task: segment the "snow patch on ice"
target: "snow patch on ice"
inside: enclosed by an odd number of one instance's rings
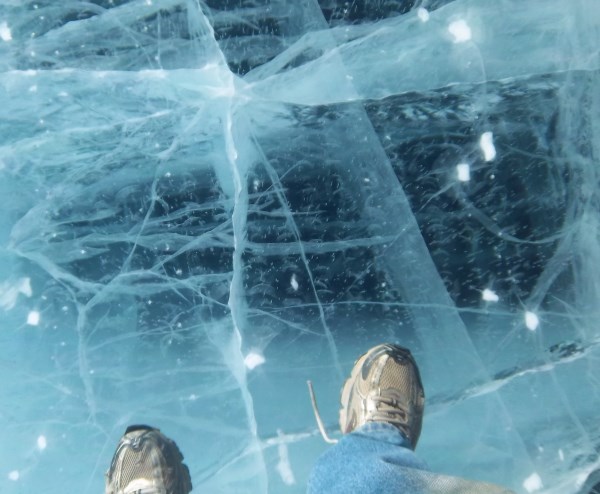
[[[493,132],[486,132],[481,135],[480,140],[480,147],[484,154],[484,158],[486,162],[494,160],[496,156],[496,151],[493,140]]]
[[[453,22],[448,26],[448,30],[454,38],[454,43],[462,43],[471,40],[472,36],[471,30],[469,26],[466,21],[461,19]]]
[[[422,7],[417,10],[417,14],[419,18],[422,22],[428,22],[430,18],[430,15],[428,10]]]
[[[39,324],[40,320],[40,314],[39,312],[34,310],[35,311],[30,311],[27,318],[27,324],[32,326],[36,326]]]
[[[8,42],[12,40],[12,34],[10,29],[6,21],[4,21],[0,23],[0,37],[3,41]]]
[[[534,331],[538,328],[539,324],[539,318],[534,312],[528,311],[525,314],[525,322],[526,326],[529,330]]]
[[[37,446],[40,451],[42,451],[46,449],[47,445],[47,441],[45,436],[44,435],[40,435],[37,439]]]
[[[265,359],[263,355],[255,352],[250,352],[245,356],[244,361],[245,366],[250,370],[252,370],[257,367],[265,363]]]
[[[527,492],[535,492],[539,490],[543,487],[542,481],[538,473],[534,472],[523,482],[523,486]]]
[[[298,282],[295,274],[293,274],[290,281],[290,284],[294,291],[297,291],[299,287],[299,283]]]
[[[499,300],[499,296],[492,290],[487,288],[483,290],[482,295],[482,299],[485,301],[494,302],[498,302]]]
[[[466,163],[461,163],[456,166],[458,180],[464,182],[466,182],[470,180],[470,165]]]

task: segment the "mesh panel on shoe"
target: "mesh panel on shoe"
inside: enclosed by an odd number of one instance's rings
[[[141,478],[145,478],[151,480],[155,478],[155,472],[160,477],[160,460],[152,452],[152,443],[146,442],[143,443],[142,448],[138,450],[128,447],[124,449],[121,463],[119,483],[123,488],[127,486],[134,480]],[[158,469],[157,473],[154,469]]]
[[[391,356],[385,364],[379,381],[381,389],[390,388],[394,388],[405,391],[410,391],[411,395],[416,395],[416,384],[412,370],[409,363],[401,364],[397,363]]]
[[[132,493],[157,494],[188,494],[192,488],[189,471],[186,465],[182,463],[183,457],[176,443],[156,429],[146,427],[132,431],[130,427],[119,444],[106,478],[106,494],[128,494]]]

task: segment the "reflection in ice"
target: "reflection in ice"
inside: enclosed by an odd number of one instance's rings
[[[335,433],[340,385],[356,356],[375,343],[391,340],[412,348],[422,370],[428,403],[419,452],[434,470],[504,484],[519,492],[574,493],[598,464],[600,249],[598,153],[600,8],[594,0],[367,2],[124,0],[62,3],[0,0],[0,189],[5,202],[0,221],[0,366],[2,377],[0,420],[0,492],[99,492],[113,447],[127,423],[152,423],[177,439],[187,458],[197,492],[302,492],[312,462],[326,446],[317,435],[305,383],[312,378],[329,433]]]

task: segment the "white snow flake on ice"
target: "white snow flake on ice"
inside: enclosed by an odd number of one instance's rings
[[[14,470],[8,473],[8,479],[12,481],[16,481],[19,480],[20,475],[18,470]]]
[[[534,313],[528,310],[525,314],[525,323],[527,328],[532,331],[535,331],[539,325],[539,320],[538,316]]]
[[[47,441],[45,436],[41,435],[37,438],[37,446],[40,451],[42,451],[46,449],[47,445]]]
[[[497,302],[499,301],[499,297],[495,292],[490,289],[487,288],[483,290],[482,295],[482,299],[485,301],[493,302]]]
[[[297,291],[299,287],[299,283],[298,282],[295,274],[293,274],[291,278],[291,279],[290,283],[294,291]]]
[[[539,475],[535,472],[529,476],[523,483],[523,487],[529,492],[534,492],[540,490],[543,486],[542,481]]]
[[[493,140],[493,132],[486,132],[481,135],[480,140],[480,147],[484,154],[484,158],[486,162],[492,161],[496,156],[496,151]]]
[[[458,20],[451,23],[448,27],[448,31],[453,35],[454,39],[454,43],[462,43],[470,40],[472,36],[470,28],[466,21],[462,20]]]
[[[249,352],[244,359],[244,363],[246,367],[250,370],[252,370],[257,367],[265,363],[265,358],[261,354],[254,352]]]
[[[8,42],[12,40],[12,34],[10,29],[6,21],[4,21],[0,23],[0,37],[3,41]]]
[[[456,166],[457,173],[458,179],[459,181],[466,182],[470,180],[470,165],[466,163],[461,163]]]
[[[32,326],[36,326],[39,324],[40,320],[40,313],[37,311],[30,311],[27,318],[27,324]]]
[[[430,15],[428,10],[422,7],[417,10],[417,14],[419,18],[422,22],[426,22],[429,21]]]

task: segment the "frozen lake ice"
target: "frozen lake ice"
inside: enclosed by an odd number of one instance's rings
[[[120,435],[130,422],[156,425],[178,442],[190,467],[195,492],[252,493],[301,493],[314,460],[325,449],[313,417],[305,382],[312,379],[327,430],[336,436],[339,390],[356,357],[373,345],[388,340],[411,348],[421,368],[427,400],[423,434],[417,451],[435,471],[503,484],[520,493],[574,494],[600,464],[600,55],[600,4],[595,0],[355,0],[208,0],[122,0],[58,1],[0,0],[0,313],[0,493],[102,493],[103,476]]]

